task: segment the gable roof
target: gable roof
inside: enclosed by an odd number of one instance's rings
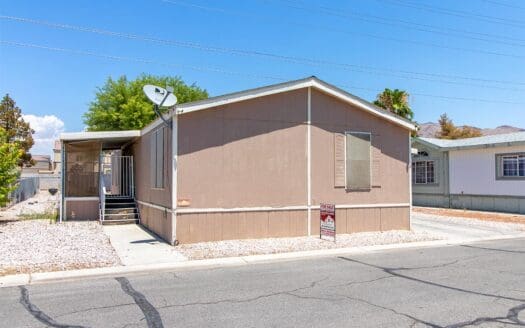
[[[474,148],[484,148],[516,145],[525,144],[525,132],[517,132],[513,133],[486,136],[470,138],[450,140],[433,138],[414,138],[414,142],[420,142],[425,145],[429,146],[436,149],[445,150],[450,150]]]
[[[276,84],[223,95],[193,102],[181,104],[176,106],[176,110],[179,115],[196,111],[247,100],[265,96],[311,87],[321,91],[355,106],[374,115],[401,126],[410,130],[416,130],[415,124],[388,111],[378,107],[367,101],[353,95],[337,87],[323,81],[314,76],[306,78],[277,84]]]

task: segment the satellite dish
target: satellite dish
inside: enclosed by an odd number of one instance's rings
[[[143,91],[150,101],[151,101],[156,105],[160,107],[173,107],[177,102],[177,97],[171,92],[174,90],[167,90],[161,87],[153,85],[146,85],[143,87]]]

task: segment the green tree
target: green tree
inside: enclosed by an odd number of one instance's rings
[[[445,112],[440,117],[439,121],[440,129],[436,136],[441,139],[461,139],[466,138],[477,137],[482,136],[480,129],[476,128],[470,126],[456,127],[452,121]]]
[[[8,194],[16,188],[16,182],[19,175],[19,171],[17,167],[19,161],[24,152],[18,142],[9,142],[9,138],[7,132],[0,126],[0,202],[0,206],[4,206],[8,201]]]
[[[414,114],[408,103],[409,94],[405,91],[397,89],[392,90],[386,87],[383,92],[377,95],[377,99],[373,102],[377,106],[383,108],[397,115],[409,120],[413,120]]]
[[[134,80],[129,81],[124,75],[114,81],[110,76],[103,87],[98,88],[95,99],[90,105],[89,110],[84,115],[84,121],[89,131],[130,130],[141,129],[155,119],[156,115],[153,110],[153,105],[144,94],[142,89],[144,85],[149,84],[157,85],[163,87],[172,85],[179,104],[182,103],[204,99],[208,97],[206,90],[199,88],[195,84],[189,85],[185,84],[179,77],[157,76],[143,74]]]
[[[3,130],[7,143],[16,143],[22,150],[22,154],[18,160],[18,165],[22,166],[24,164],[33,164],[29,150],[33,146],[34,142],[32,135],[35,132],[31,128],[28,122],[25,122],[22,117],[21,110],[16,104],[14,100],[7,93],[3,98],[0,104],[0,126]]]

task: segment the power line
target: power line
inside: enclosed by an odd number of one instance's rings
[[[500,24],[504,25],[517,27],[521,28],[525,28],[525,22],[523,21],[516,20],[505,18],[496,17],[487,15],[477,14],[466,11],[456,10],[435,6],[428,5],[419,3],[415,3],[410,1],[396,0],[380,0],[382,1],[391,3],[397,5],[416,9],[425,11],[447,15],[451,16],[474,19],[495,24]]]
[[[211,52],[215,52],[246,56],[266,58],[283,61],[308,65],[317,67],[324,66],[356,72],[380,75],[388,75],[408,79],[415,79],[450,84],[458,84],[481,87],[492,88],[516,91],[525,91],[520,89],[512,89],[476,84],[475,85],[451,80],[475,81],[485,83],[495,83],[511,85],[525,85],[525,82],[521,82],[500,80],[490,80],[481,78],[467,77],[461,76],[419,72],[376,67],[335,62],[323,60],[291,56],[280,55],[272,53],[239,49],[209,46],[191,42],[185,42],[174,40],[163,39],[135,34],[124,33],[92,28],[83,27],[72,25],[62,24],[11,16],[0,15],[0,19],[7,19],[27,23],[42,25],[55,28],[65,29],[92,33],[109,36],[130,39],[188,48]]]
[[[502,41],[500,40],[508,40],[524,42],[525,40],[516,38],[511,38],[507,36],[490,34],[486,33],[468,31],[464,30],[418,23],[404,20],[390,18],[358,12],[353,12],[343,11],[339,8],[329,7],[322,5],[311,6],[302,1],[298,0],[275,0],[290,8],[311,11],[317,14],[320,13],[327,15],[355,20],[359,20],[367,22],[377,23],[385,25],[401,27],[406,29],[455,37],[469,39],[491,43],[498,43],[512,46],[521,47],[525,46],[524,44],[512,42]],[[168,0],[162,0],[165,2],[173,2]],[[472,35],[479,35],[477,37]]]
[[[482,1],[493,4],[510,8],[519,9],[525,10],[525,7],[520,6],[508,3],[502,1],[490,0],[482,0]]]
[[[243,13],[226,10],[218,8],[193,4],[180,1],[166,0],[162,0],[163,2],[197,9],[248,18],[252,20],[254,19],[265,22],[271,21],[272,23],[277,22],[277,23],[302,27],[310,29],[321,29],[329,31],[378,39],[420,46],[457,51],[482,54],[496,56],[501,56],[515,58],[525,58],[525,56],[491,51],[485,50],[457,47],[413,40],[409,40],[383,36],[360,32],[355,32],[336,28],[289,21],[263,18],[259,16],[251,15]],[[516,40],[525,42],[525,40],[510,38],[503,36],[490,35],[492,37],[504,39]],[[444,34],[441,32],[430,31],[435,33]],[[476,34],[489,35],[483,33],[474,33]],[[489,42],[499,42],[497,41],[489,40]],[[299,9],[309,9],[307,8],[298,8]],[[400,26],[404,28],[409,28],[404,26]],[[463,32],[467,34],[472,32]]]
[[[102,54],[98,52],[71,49],[46,46],[35,44],[12,41],[0,40],[0,44],[12,46],[38,49],[64,53],[93,57],[115,61],[128,61],[149,64],[154,64],[169,67],[181,68],[200,71],[217,73],[243,77],[281,81],[288,81],[289,79],[281,77],[244,73],[203,66],[197,66],[167,63],[163,62],[146,59],[111,55]],[[411,92],[409,93],[412,95],[448,100],[469,101],[469,102],[490,103],[520,105],[525,105],[525,103],[502,100],[496,100],[477,98],[457,97],[437,95],[423,93]],[[378,91],[375,89],[341,84],[337,84],[338,87],[352,89],[358,89],[377,92]]]

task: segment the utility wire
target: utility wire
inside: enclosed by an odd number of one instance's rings
[[[521,28],[525,28],[525,21],[516,20],[505,18],[496,17],[487,15],[478,14],[467,11],[459,10],[455,10],[446,8],[408,1],[398,0],[380,0],[382,1],[391,3],[400,6],[421,10],[429,12],[464,18],[468,18],[486,22],[495,24],[499,24]]]
[[[493,4],[510,8],[525,10],[525,7],[524,7],[517,5],[512,4],[501,1],[491,0],[480,0],[482,1]]]
[[[324,60],[292,56],[288,56],[266,52],[203,45],[198,43],[178,41],[127,33],[63,24],[56,23],[19,17],[0,15],[0,19],[5,19],[63,29],[92,33],[109,36],[149,42],[156,43],[164,45],[196,49],[204,51],[263,58],[308,65],[318,67],[328,67],[338,69],[342,69],[355,72],[379,75],[388,75],[408,79],[413,79],[450,84],[456,84],[516,91],[525,91],[521,89],[504,88],[496,86],[491,86],[453,81],[452,80],[475,81],[485,83],[495,83],[511,85],[525,85],[525,82],[521,82],[500,80],[492,80],[480,78],[441,74],[410,71],[351,64],[335,62]]]
[[[521,47],[525,46],[525,44],[505,41],[501,40],[508,40],[521,42],[525,42],[525,39],[514,38],[502,35],[497,35],[451,28],[418,23],[409,21],[385,17],[358,12],[341,11],[341,8],[330,7],[322,5],[311,5],[303,1],[297,0],[275,0],[285,6],[296,9],[311,11],[317,14],[321,13],[327,15],[354,20],[358,20],[392,26],[400,27],[411,30],[469,39],[491,43],[498,43],[512,46]],[[162,0],[165,2],[171,2],[168,0]],[[267,2],[271,0],[264,0],[264,2]]]
[[[180,1],[168,0],[162,0],[163,2],[197,9],[248,18],[251,20],[258,20],[264,22],[278,23],[288,25],[297,26],[309,29],[322,29],[328,31],[360,36],[364,37],[397,42],[407,44],[434,48],[473,53],[478,53],[487,55],[508,57],[515,58],[525,58],[525,56],[513,54],[497,52],[488,50],[474,49],[458,47],[413,40],[409,40],[383,36],[360,32],[356,32],[330,27],[309,24],[270,18],[270,19],[259,16],[216,8],[212,7],[193,4]],[[507,37],[502,36],[490,35],[493,37],[503,39]],[[510,39],[525,42],[523,39],[519,39],[507,38]],[[317,13],[319,10],[313,10]],[[493,40],[487,41],[494,42]],[[409,27],[401,26],[407,28]]]
[[[46,46],[35,44],[12,41],[0,40],[0,44],[8,46],[31,48],[63,53],[93,57],[115,61],[128,61],[149,64],[153,64],[170,67],[217,73],[243,77],[281,81],[287,81],[290,80],[283,77],[270,76],[266,75],[251,74],[220,69],[204,66],[197,66],[167,63],[163,62],[146,59],[129,57],[118,56],[102,54],[98,52],[71,49]],[[508,104],[517,105],[525,105],[525,103],[502,100],[497,100],[478,98],[457,97],[437,95],[424,93],[410,92],[411,95],[448,100],[454,100],[474,102],[485,103]],[[342,84],[336,85],[341,88],[352,89],[358,89],[377,92],[377,90],[372,88],[367,88]]]

